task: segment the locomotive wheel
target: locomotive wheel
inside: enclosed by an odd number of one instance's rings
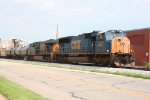
[[[111,64],[112,67],[116,67],[116,64]]]
[[[114,60],[114,65],[117,66],[121,66],[121,59],[119,57],[115,57]]]
[[[135,66],[135,61],[133,61],[129,64],[132,66]]]
[[[105,68],[107,65],[107,63],[102,64]]]

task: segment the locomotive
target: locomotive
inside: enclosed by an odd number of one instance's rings
[[[80,62],[85,63],[93,63],[97,65],[105,66],[109,65],[116,66],[134,66],[135,64],[134,53],[130,44],[130,40],[126,37],[126,33],[124,31],[118,30],[100,31],[96,31],[95,29],[95,31],[88,33],[84,33],[77,36],[69,36],[60,38],[57,40],[51,39],[46,41],[42,41],[36,42],[29,44],[29,46],[25,47],[17,47],[8,49],[8,57],[19,58],[24,58],[27,60],[37,60],[53,62],[68,63],[76,63]]]
[[[50,39],[50,40],[39,42],[37,42],[31,43],[27,49],[27,54],[26,59],[29,60],[35,60],[46,61],[50,61],[54,62],[55,61],[56,63],[55,53],[59,52],[58,51],[57,47],[58,49],[58,40]]]
[[[57,55],[57,60],[60,61],[76,62],[76,63],[80,62],[87,63],[91,63],[100,64],[103,66],[109,65],[118,66],[133,66],[135,65],[134,54],[130,44],[130,41],[126,36],[125,32],[124,32],[120,30],[111,30],[107,31],[94,31],[90,33],[85,33],[77,36],[73,36],[61,38],[59,38],[59,51]]]

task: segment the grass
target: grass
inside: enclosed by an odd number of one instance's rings
[[[121,75],[131,77],[137,78],[150,79],[150,75],[139,74],[137,73],[123,72],[115,71],[117,72],[106,71],[108,70],[104,71],[100,70],[93,69],[95,70],[90,70],[91,72],[104,73],[108,74]]]
[[[150,63],[146,62],[145,61],[144,66],[146,69],[150,69]]]
[[[113,72],[106,70],[91,69],[80,68],[74,67],[68,67],[57,65],[46,64],[46,65],[34,62],[23,62],[15,61],[15,62],[26,64],[30,64],[44,66],[53,67],[60,68],[64,68],[76,70],[86,71],[99,73],[103,73],[110,74],[119,75],[131,77],[137,78],[150,79],[150,75],[139,74],[137,73],[123,72],[118,72],[120,71]],[[146,68],[150,68],[150,63],[145,63]],[[14,61],[10,61],[10,62],[14,62]]]
[[[23,87],[4,78],[5,77],[0,76],[0,93],[8,100],[49,100],[45,98],[44,98],[41,96]]]

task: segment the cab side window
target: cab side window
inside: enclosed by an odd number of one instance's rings
[[[98,36],[98,40],[103,40],[104,39],[104,35],[102,34]]]

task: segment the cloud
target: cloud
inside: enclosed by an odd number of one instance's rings
[[[69,9],[59,10],[61,11],[57,11],[54,13],[58,16],[57,17],[61,18],[65,18],[68,17],[66,18],[71,17],[78,17],[82,16],[93,13],[94,12],[93,9],[86,7],[73,7]]]
[[[119,28],[117,27],[132,29],[133,26],[134,28],[138,25],[140,26],[144,26],[149,25],[150,17],[150,8],[149,3],[150,5],[150,0],[81,0],[71,0],[73,1],[67,0],[0,0],[0,21],[2,24],[0,25],[0,29],[1,33],[9,33],[16,34],[20,33],[25,34],[29,33],[30,37],[32,37],[30,33],[42,34],[40,33],[48,33],[48,32],[52,34],[56,29],[55,24],[59,24],[60,28],[59,28],[62,35],[62,36],[66,36],[65,34],[72,30],[72,32],[67,35],[72,35],[79,33],[86,32],[88,27],[89,28],[95,27],[98,29],[102,29]],[[37,38],[34,39],[38,39],[38,36]],[[131,23],[131,25],[128,24]]]
[[[39,11],[47,11],[56,9],[58,6],[58,5],[57,1],[51,0],[52,1],[48,0],[13,0],[13,2],[19,4],[28,5],[32,10]]]
[[[52,2],[46,2],[42,4],[40,8],[40,10],[44,11],[48,10],[55,9],[55,4]]]
[[[150,0],[137,0],[136,3],[139,4],[145,4],[150,3]]]
[[[21,4],[24,3],[28,4],[32,4],[40,2],[43,2],[43,0],[12,0],[13,2]]]

